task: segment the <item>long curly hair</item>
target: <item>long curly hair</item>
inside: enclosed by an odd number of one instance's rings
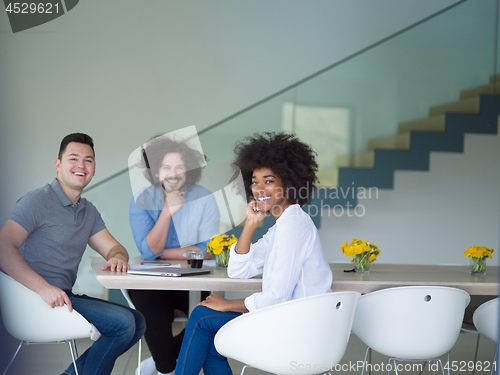
[[[250,200],[254,198],[251,189],[252,178],[254,170],[264,167],[269,168],[281,178],[290,203],[296,203],[302,206],[310,202],[317,178],[316,177],[318,166],[315,160],[316,154],[310,146],[300,141],[294,134],[267,132],[245,138],[236,144],[234,150],[236,157],[233,163],[240,168],[244,183],[246,196]]]
[[[165,136],[155,136],[148,142],[146,147],[141,150],[141,158],[139,166],[144,169],[143,173],[146,179],[153,185],[160,185],[158,174],[162,162],[166,154],[171,153],[180,153],[185,164],[186,172],[186,186],[191,186],[197,183],[201,178],[202,168],[205,158],[201,153],[190,148],[186,143],[175,141]]]

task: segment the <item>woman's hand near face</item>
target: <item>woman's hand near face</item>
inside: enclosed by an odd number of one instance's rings
[[[256,200],[252,200],[247,206],[247,215],[245,223],[241,234],[235,246],[235,251],[239,254],[243,254],[248,253],[250,249],[251,241],[255,232],[259,225],[265,218],[269,213],[269,211],[262,211],[258,208],[258,204]]]
[[[247,219],[251,222],[256,222],[257,224],[264,220],[265,218],[269,213],[269,211],[261,211],[259,207],[258,203],[254,198],[247,206]]]

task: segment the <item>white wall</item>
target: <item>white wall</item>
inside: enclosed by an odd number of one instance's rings
[[[465,134],[464,153],[432,152],[430,159],[430,168],[429,172],[405,171],[395,171],[394,190],[378,190],[378,197],[372,193],[372,199],[360,199],[358,203],[364,206],[365,214],[359,217],[353,212],[336,217],[332,210],[324,210],[319,234],[327,257],[330,262],[347,262],[351,260],[339,251],[342,243],[357,238],[371,241],[379,246],[381,253],[376,262],[398,264],[445,264],[468,265],[470,260],[462,254],[469,247],[475,245],[491,247],[495,249],[492,260],[488,260],[489,264],[498,265],[500,256],[500,163],[500,135]]]
[[[21,195],[50,181],[55,175],[53,164],[61,138],[70,132],[81,131],[89,133],[96,140],[97,172],[94,183],[126,168],[129,153],[152,135],[191,125],[202,129],[315,72],[451,4],[457,0],[334,0],[326,1],[278,0],[274,1],[186,0],[155,1],[151,0],[83,0],[67,14],[51,22],[23,32],[12,34],[5,12],[0,12],[0,155],[3,162],[0,184],[0,224],[5,221],[15,202]]]

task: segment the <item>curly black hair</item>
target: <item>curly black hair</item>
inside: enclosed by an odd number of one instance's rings
[[[191,186],[197,183],[201,178],[202,166],[205,159],[204,155],[197,151],[190,148],[186,143],[175,141],[165,136],[156,136],[147,142],[147,146],[141,150],[141,158],[139,166],[144,169],[143,173],[146,179],[153,185],[159,185],[160,181],[157,175],[166,154],[171,153],[178,153],[182,155],[186,170],[186,186]]]
[[[254,170],[264,167],[269,168],[281,178],[290,203],[296,203],[302,206],[310,202],[315,185],[318,166],[315,160],[316,154],[310,146],[300,141],[294,134],[267,132],[262,134],[256,134],[252,137],[247,137],[237,143],[234,149],[236,157],[233,163],[240,168],[245,186],[245,193],[248,199],[253,199],[251,184]]]

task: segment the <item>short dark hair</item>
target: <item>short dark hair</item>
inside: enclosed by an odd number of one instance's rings
[[[265,167],[269,168],[281,178],[290,203],[296,203],[302,206],[310,201],[315,185],[318,166],[315,160],[316,154],[309,145],[302,142],[294,134],[268,132],[261,134],[256,134],[252,137],[247,137],[237,143],[234,150],[236,155],[234,163],[241,171],[244,183],[247,199],[253,199],[251,184],[254,170]]]
[[[66,149],[68,144],[72,142],[80,143],[89,145],[92,149],[95,158],[94,144],[92,139],[89,135],[82,133],[73,133],[64,137],[62,141],[61,142],[59,151],[58,155],[58,159],[61,160],[62,156],[64,153]]]
[[[144,169],[143,173],[146,179],[153,185],[160,185],[159,178],[156,176],[161,168],[161,164],[166,154],[171,153],[180,153],[185,164],[186,172],[186,186],[191,186],[197,183],[201,178],[201,168],[205,160],[204,155],[197,151],[190,148],[186,143],[175,141],[165,136],[154,136],[147,144],[146,148],[142,148],[140,167]]]

